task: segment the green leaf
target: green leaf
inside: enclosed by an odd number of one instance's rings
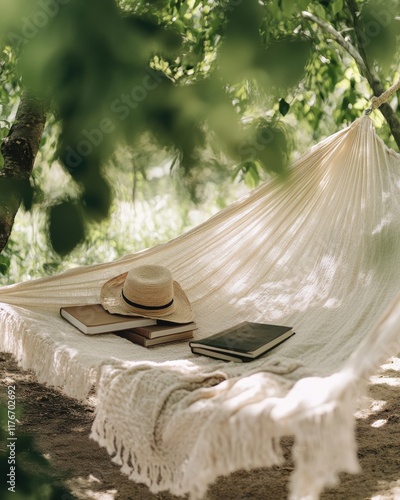
[[[314,13],[319,17],[325,20],[326,20],[326,14],[325,10],[322,5],[318,3],[319,4],[313,5]]]
[[[87,215],[96,221],[99,222],[105,219],[109,214],[109,210],[110,208],[112,195],[110,186],[106,180],[99,175],[91,175],[84,181],[84,191],[82,195],[82,199],[85,210],[85,215]]]
[[[10,266],[11,261],[9,257],[1,254],[0,257],[0,273],[4,275],[6,274]]]
[[[50,208],[49,219],[49,237],[54,250],[60,255],[65,255],[71,252],[78,244],[82,242],[85,236],[85,231],[84,222],[81,209],[76,204],[71,201],[64,201]]]
[[[33,205],[34,193],[33,188],[29,181],[30,180],[21,183],[22,196],[22,200],[23,206],[26,211],[30,211],[31,210]]]
[[[282,116],[285,116],[288,112],[290,108],[290,107],[289,103],[286,102],[284,98],[281,98],[279,102],[279,111]]]
[[[334,0],[332,4],[332,9],[333,15],[337,16],[336,15],[343,10],[343,0]]]
[[[282,9],[285,15],[289,17],[290,16],[293,14],[296,9],[296,0],[282,0]]]
[[[256,187],[259,184],[260,180],[259,171],[258,173],[257,165],[253,162],[247,162],[243,165],[244,175],[244,181],[247,186],[252,189]]]

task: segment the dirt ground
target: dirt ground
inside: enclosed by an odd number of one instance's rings
[[[88,437],[93,417],[93,408],[79,404],[57,391],[36,383],[33,374],[20,370],[11,356],[7,354],[0,354],[0,402],[3,407],[7,399],[7,386],[15,383],[17,407],[23,407],[23,414],[17,426],[17,433],[28,433],[33,436],[37,447],[50,462],[52,476],[56,482],[67,487],[70,493],[59,500],[85,499],[104,500],[178,500],[168,493],[151,494],[146,486],[134,483],[119,471],[119,467],[112,463],[106,451]],[[375,500],[400,499],[400,360],[395,358],[373,378],[369,390],[369,407],[358,414],[357,433],[359,448],[359,456],[362,472],[357,475],[343,475],[340,486],[324,492],[320,500],[352,500],[371,499]],[[219,479],[210,489],[205,500],[283,500],[287,498],[288,482],[293,466],[289,458],[284,466],[240,472]],[[286,455],[290,458],[290,439],[285,443]]]

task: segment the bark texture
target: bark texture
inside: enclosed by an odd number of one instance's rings
[[[48,103],[32,95],[29,91],[25,91],[21,98],[15,121],[10,130],[8,135],[1,144],[1,152],[4,159],[4,165],[0,173],[0,253],[8,242],[14,221],[22,200],[24,190],[28,186],[34,163],[38,151],[46,120],[46,114]]]

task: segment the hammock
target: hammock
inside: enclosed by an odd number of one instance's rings
[[[167,490],[177,495],[189,494],[199,500],[216,477],[238,470],[276,465],[285,461],[279,444],[282,436],[294,435],[293,457],[296,465],[291,481],[291,499],[316,498],[325,486],[337,483],[339,471],[358,472],[353,416],[358,395],[364,392],[367,379],[383,361],[400,352],[400,156],[387,148],[376,134],[369,116],[363,115],[350,126],[319,143],[292,165],[289,181],[271,180],[191,231],[167,243],[109,263],[77,268],[53,277],[7,286],[0,289],[2,332],[0,349],[13,353],[23,368],[34,370],[40,382],[59,387],[70,396],[83,400],[94,386],[97,392],[96,414],[91,437],[104,447],[132,480],[147,484],[152,492]],[[146,349],[113,335],[85,336],[58,316],[60,306],[98,302],[101,285],[111,277],[129,270],[135,264],[158,264],[167,265],[186,291],[196,313],[199,339],[244,320],[294,325],[296,335],[264,357],[248,364],[226,363],[191,354],[187,342]]]

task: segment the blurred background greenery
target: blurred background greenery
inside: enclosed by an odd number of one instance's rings
[[[185,0],[12,0],[0,0],[0,139],[10,133],[23,92],[27,90],[49,105],[46,124],[30,181],[29,193],[24,195],[8,244],[0,255],[0,282],[4,284],[54,273],[72,266],[103,262],[168,240],[196,225],[272,175],[287,178],[289,162],[323,137],[349,124],[365,111],[374,92],[367,81],[371,73],[385,89],[398,78],[400,7],[397,1],[368,0]],[[400,138],[393,137],[384,116],[375,112],[373,116],[378,131],[389,147],[397,148]],[[358,51],[363,67],[340,42],[340,37]],[[397,113],[399,102],[395,95],[390,104]],[[305,15],[305,11],[319,20],[318,24]]]

